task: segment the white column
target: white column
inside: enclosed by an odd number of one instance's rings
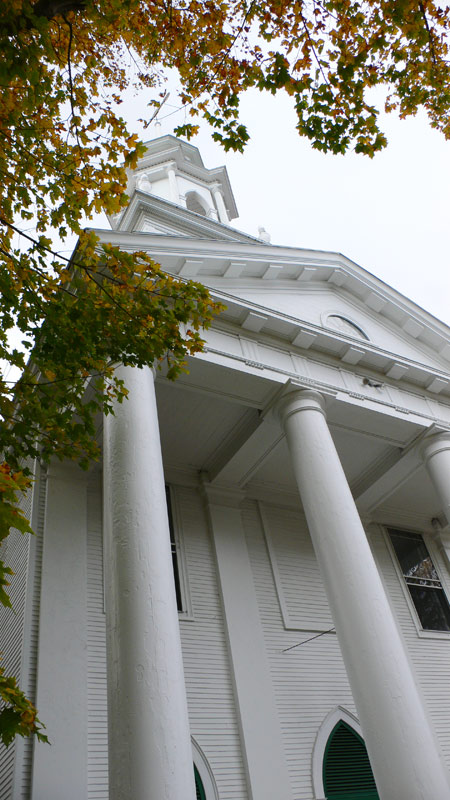
[[[176,165],[175,162],[171,162],[167,168],[167,172],[169,183],[170,194],[170,198],[173,203],[180,204],[180,199],[178,187],[175,170]]]
[[[195,800],[195,791],[181,648],[173,575],[164,481],[152,370],[122,367],[117,371],[129,390],[128,399],[115,407],[115,416],[109,415],[105,418],[104,442],[105,584],[107,628],[108,705],[110,781],[110,800]]]
[[[327,594],[349,680],[381,800],[448,800],[450,793],[448,774],[432,731],[399,633],[340,461],[325,419],[323,398],[315,391],[295,391],[281,400],[279,408],[308,525]]]
[[[219,184],[212,184],[211,188],[217,208],[219,216],[220,222],[227,224],[229,223],[229,219],[227,211],[225,205],[221,189]]]
[[[242,493],[205,486],[214,545],[232,671],[236,705],[240,729],[243,758],[246,769],[249,800],[290,800],[292,791],[283,747],[280,723],[276,707],[269,663],[254,585],[254,581],[245,536],[239,504],[242,500]]]
[[[424,461],[434,487],[442,506],[442,510],[450,526],[450,431],[433,434],[424,440],[421,450]]]

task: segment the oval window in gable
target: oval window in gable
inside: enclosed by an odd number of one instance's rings
[[[337,314],[329,314],[327,318],[327,325],[332,328],[349,336],[367,341],[368,337],[362,330],[360,327],[345,317]]]

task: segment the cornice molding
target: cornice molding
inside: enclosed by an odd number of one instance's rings
[[[269,244],[236,229],[189,211],[168,201],[143,193],[135,192],[148,207],[171,212],[173,220],[184,221],[191,231],[191,235],[181,236],[155,234],[129,230],[127,220],[133,204],[125,211],[118,228],[114,231],[94,230],[103,241],[111,241],[131,250],[146,247],[163,262],[166,257],[194,252],[199,264],[199,278],[207,285],[209,277],[213,284],[210,288],[232,298],[232,292],[239,288],[260,286],[261,291],[272,292],[275,286],[281,291],[291,291],[300,279],[306,268],[314,268],[313,285],[324,286],[334,284],[334,290],[343,291],[377,314],[378,318],[389,320],[405,335],[417,342],[422,340],[424,331],[431,331],[442,338],[442,356],[450,360],[450,331],[448,326],[344,256],[336,252],[287,247]],[[230,263],[239,262],[239,272],[227,273]],[[406,315],[402,321],[393,322],[392,311]],[[275,277],[262,280],[270,266]],[[335,273],[339,275],[339,282],[331,279]],[[222,273],[217,270],[218,261],[222,266]],[[201,230],[204,238],[198,238]],[[412,332],[408,333],[415,320]]]
[[[338,368],[339,362],[347,369],[356,365],[358,377],[369,386],[371,377],[374,381],[381,381],[380,386],[386,385],[392,387],[406,386],[409,393],[419,393],[419,389],[426,391],[430,398],[435,399],[437,394],[431,387],[434,381],[439,380],[440,398],[450,397],[450,371],[446,372],[420,363],[367,343],[358,348],[358,359],[355,365],[345,357],[349,348],[354,347],[355,341],[342,335],[313,325],[291,320],[296,325],[289,343],[276,332],[271,332],[269,326],[265,324],[263,339],[260,332],[253,340],[257,346],[259,342],[288,354],[294,355],[307,349],[310,358],[315,349],[317,340],[320,336],[320,350],[319,357],[331,359],[331,364]],[[205,351],[243,361],[250,366],[294,376],[296,380],[305,380],[286,368],[267,363],[267,359],[259,357],[251,361],[244,355],[233,353],[207,345]],[[251,332],[244,325],[234,325],[212,328],[224,333],[239,336],[241,331],[244,338],[251,338]],[[370,355],[375,355],[382,359],[384,366],[378,370],[370,363]],[[362,384],[359,398],[376,399],[365,392]],[[414,371],[415,383],[408,381],[409,370]],[[409,414],[407,410],[392,402],[392,406]],[[308,337],[306,343],[300,342],[301,336]],[[343,344],[339,353],[335,343]],[[393,366],[399,367],[399,371],[392,372]],[[366,374],[359,372],[366,369]],[[274,319],[285,318],[274,316]],[[353,394],[350,388],[347,393]]]
[[[243,355],[241,355],[209,346],[205,348],[205,352],[214,355],[243,363],[248,367],[281,375],[288,379],[292,379],[295,383],[304,388],[314,388],[323,395],[336,392],[340,395],[391,409],[399,414],[432,421],[447,427],[448,421],[433,417],[431,410],[426,412],[418,409],[414,406],[400,406],[384,397],[376,397],[364,391],[356,392],[338,382],[333,384],[328,381],[322,381],[318,378],[311,378],[307,376],[301,376],[292,370],[261,362],[253,363]],[[424,395],[418,391],[416,387],[402,387],[406,394],[426,401]],[[362,381],[364,376],[358,375]],[[362,364],[358,364],[359,369]]]
[[[135,228],[142,223],[142,218],[147,215],[170,236],[188,236],[213,240],[258,242],[259,240],[232,227],[218,222],[210,217],[205,217],[168,200],[161,198],[138,189],[136,189],[133,193],[129,204],[121,216],[111,220],[115,233],[141,235],[146,233]]]
[[[162,210],[167,224],[167,207],[178,222],[189,228],[190,235],[157,234],[119,230],[113,231],[95,231],[102,241],[107,241],[129,250],[146,249],[171,274],[184,277],[186,258],[189,262],[189,279],[200,280],[208,287],[215,298],[224,302],[228,308],[219,324],[229,324],[234,331],[256,341],[269,343],[295,354],[308,350],[324,354],[336,362],[366,370],[387,385],[408,385],[414,390],[425,391],[430,398],[450,396],[450,371],[444,363],[450,337],[450,329],[384,285],[340,254],[278,247],[262,243],[225,225],[200,216],[169,202],[144,194],[144,202]],[[375,313],[392,333],[425,348],[424,361],[417,361],[377,346],[370,341],[358,340],[341,332],[302,320],[232,294],[227,289],[246,285],[250,281],[265,289],[269,298],[275,287],[281,286],[292,289],[308,264],[314,263],[316,288],[326,288],[330,283],[330,277],[337,276],[333,290],[353,294],[360,306],[367,299],[368,310],[373,313],[374,301],[380,310]],[[426,362],[426,356],[431,350],[442,356],[442,368]],[[250,365],[263,370],[266,366],[263,358],[252,357]],[[264,279],[270,270],[278,277]],[[143,212],[140,200],[135,211]],[[133,202],[125,215],[133,213]],[[232,278],[224,277],[231,272]]]

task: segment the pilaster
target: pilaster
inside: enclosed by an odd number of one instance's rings
[[[170,162],[167,167],[167,172],[169,183],[170,194],[170,198],[173,203],[180,204],[180,198],[176,175],[175,171],[177,166],[175,162]]]
[[[240,505],[245,496],[243,492],[229,488],[223,489],[205,485],[204,490],[214,545],[233,679],[236,704],[240,728],[242,748],[246,769],[249,800],[291,800],[291,791],[288,771],[284,753],[280,727],[264,637],[255,590],[251,565],[245,538]]]
[[[52,463],[48,475],[45,534],[43,544],[37,671],[36,704],[52,746],[35,742],[32,775],[33,798],[76,800],[87,795],[87,653],[86,598],[87,562],[86,551],[87,513],[87,474],[73,464]]]

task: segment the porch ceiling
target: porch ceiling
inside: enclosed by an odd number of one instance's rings
[[[262,417],[261,412],[280,387],[254,375],[234,372],[197,360],[190,374],[173,383],[159,376],[156,386],[164,465],[169,479],[183,480],[183,475],[191,482],[197,482],[201,473],[218,483],[236,484],[254,496],[267,496],[268,492],[290,495],[298,503],[298,494],[286,444],[281,430],[273,419]],[[333,401],[329,410],[330,429],[345,472],[355,497],[363,495],[394,465],[401,460],[403,450],[420,431],[400,420],[388,419],[367,410]],[[371,512],[381,509],[384,516],[395,508],[398,513],[416,514],[419,519],[430,518],[439,512],[437,499],[422,467],[419,467],[370,507]]]

